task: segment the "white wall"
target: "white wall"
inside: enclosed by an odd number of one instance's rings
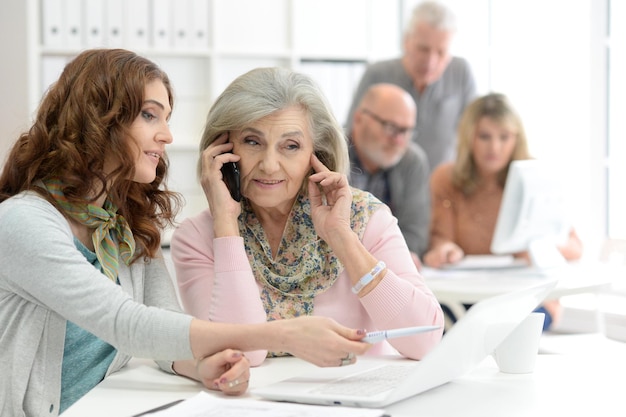
[[[11,144],[24,129],[28,128],[32,106],[31,100],[32,96],[30,92],[33,86],[29,85],[30,69],[30,62],[32,58],[32,45],[34,41],[29,31],[24,31],[23,24],[32,4],[32,0],[9,0],[3,2],[0,14],[0,50],[4,55],[6,51],[12,51],[0,60],[0,168]]]
[[[616,238],[626,239],[626,194],[623,190],[626,186],[626,68],[626,26],[624,22],[626,18],[626,2],[622,0],[611,0],[611,13],[609,25],[611,34],[609,40],[611,49],[609,61],[611,66],[609,73],[610,91],[608,101],[611,110],[608,119],[610,158],[608,162],[610,169],[610,175],[608,181],[608,190],[610,198],[609,219],[609,225],[611,233],[611,237]]]
[[[604,180],[602,172],[597,170],[597,162],[593,158],[602,158],[603,127],[593,119],[592,110],[602,103],[603,97],[593,95],[601,90],[603,77],[591,77],[602,73],[595,65],[604,65],[591,59],[595,47],[594,29],[590,18],[593,0],[551,0],[528,0],[520,1],[492,0],[492,19],[491,90],[507,93],[520,113],[526,126],[531,152],[538,158],[551,161],[556,170],[563,172],[570,178],[571,214],[581,235],[588,241],[601,239],[599,233],[603,228],[597,200],[601,198],[597,191]]]

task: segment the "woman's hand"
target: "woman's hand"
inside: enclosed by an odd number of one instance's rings
[[[241,351],[229,349],[222,351],[197,361],[196,369],[198,374],[199,379],[208,389],[221,391],[225,394],[230,395],[239,395],[244,393],[248,389],[250,374],[250,365],[248,360]]]
[[[308,316],[275,321],[267,324],[281,327],[278,341],[282,346],[273,350],[287,352],[295,356],[319,366],[326,367],[339,366],[351,364],[356,361],[356,356],[364,354],[372,345],[360,341],[367,333],[362,329],[357,330],[342,326],[330,318],[319,316]]]
[[[373,267],[378,261],[365,247],[351,227],[350,218],[351,218],[352,192],[346,176],[329,170],[316,156],[311,155],[311,165],[316,172],[309,177],[308,189],[311,208],[311,216],[316,232],[332,249],[335,256],[341,261],[353,285]],[[360,292],[358,296],[364,296],[383,279],[385,274],[381,274]]]
[[[327,242],[341,232],[352,232],[350,225],[350,218],[352,199],[352,193],[346,176],[332,171],[322,164],[320,160],[313,154],[311,157],[311,165],[316,172],[309,177],[309,182],[308,187],[312,218],[317,234]]]
[[[442,265],[450,263],[458,263],[464,256],[464,252],[458,245],[452,242],[445,242],[428,251],[423,257],[425,265],[435,268],[440,268]]]
[[[200,181],[205,195],[214,218],[215,230],[215,237],[219,237],[235,235],[239,235],[237,219],[241,211],[241,205],[231,197],[230,193],[223,179],[223,175],[221,169],[226,162],[235,162],[239,161],[240,157],[230,152],[233,148],[233,144],[228,142],[228,133],[224,133],[202,152],[202,169]]]
[[[208,388],[224,390],[224,384],[247,381],[249,374],[249,362],[247,358],[242,359],[224,346],[232,346],[243,351],[268,350],[274,352],[286,352],[316,365],[325,367],[347,365],[356,361],[356,356],[364,354],[372,345],[360,341],[366,334],[364,329],[352,329],[341,325],[334,320],[323,316],[302,316],[297,318],[247,324],[218,323],[195,319],[191,322],[190,335],[192,351],[196,357],[206,356],[195,369],[188,369],[189,361],[175,362],[175,372],[197,379],[200,373],[203,382]],[[228,388],[233,392],[235,385]]]

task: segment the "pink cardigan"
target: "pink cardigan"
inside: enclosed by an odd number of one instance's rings
[[[370,331],[421,325],[443,325],[443,313],[437,300],[415,268],[408,249],[395,219],[387,208],[376,211],[370,219],[362,241],[365,246],[376,258],[384,261],[388,269],[386,276],[371,292],[361,298],[352,293],[350,280],[346,273],[342,272],[332,287],[315,298],[314,314],[330,317],[345,326]],[[172,237],[171,248],[180,294],[185,310],[196,317],[216,322],[245,323],[263,322],[267,319],[259,293],[260,285],[254,278],[241,237],[213,238],[213,218],[208,209],[198,215],[184,220]],[[367,354],[378,355],[399,353],[409,358],[420,359],[440,341],[443,330],[395,339],[373,345]],[[266,351],[246,352],[253,366],[260,365],[266,356]]]

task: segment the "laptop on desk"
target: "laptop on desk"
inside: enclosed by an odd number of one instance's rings
[[[355,365],[333,368],[311,368],[310,373],[254,389],[250,392],[264,399],[312,404],[380,408],[444,384],[470,371],[494,350],[534,308],[538,306],[556,284],[556,280],[549,280],[538,285],[486,299],[475,304],[444,336],[440,343],[419,362],[400,358],[377,358],[361,357]]]

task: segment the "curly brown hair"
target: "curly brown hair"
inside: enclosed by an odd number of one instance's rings
[[[161,229],[172,224],[182,201],[179,195],[168,190],[165,182],[169,165],[166,155],[159,161],[154,181],[149,184],[142,184],[129,180],[134,177],[136,148],[138,146],[129,133],[130,126],[142,109],[146,84],[159,79],[167,89],[170,105],[173,109],[173,91],[168,77],[155,63],[130,51],[121,49],[91,49],[83,52],[66,65],[59,79],[48,90],[40,103],[34,123],[27,132],[21,134],[9,153],[0,178],[0,202],[25,190],[34,190],[54,203],[41,186],[41,181],[60,177],[64,183],[63,192],[69,201],[78,204],[94,201],[104,193],[129,223],[137,244],[136,259],[142,256],[154,257],[160,245]],[[105,154],[120,162],[118,168],[108,174],[104,170]],[[100,190],[99,195],[92,196],[93,190]]]

